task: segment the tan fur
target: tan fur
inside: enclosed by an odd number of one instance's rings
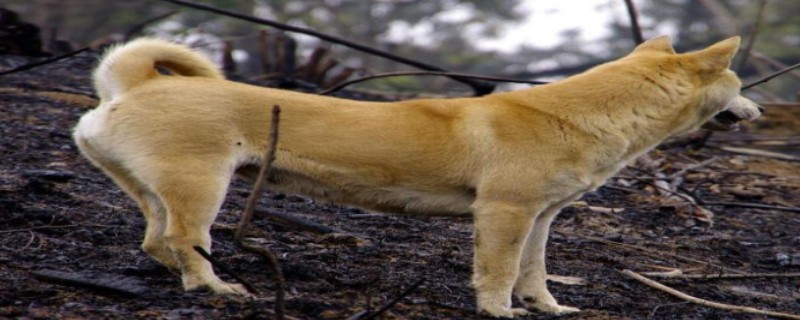
[[[666,36],[647,41],[628,56],[561,81],[524,90],[472,98],[415,100],[389,103],[355,101],[252,86],[223,80],[215,66],[187,48],[154,39],[141,39],[110,50],[95,73],[95,83],[102,100],[99,107],[83,116],[75,131],[75,141],[85,155],[137,201],[148,222],[143,248],[157,260],[182,274],[184,289],[208,288],[220,293],[244,293],[242,286],[225,283],[215,276],[209,264],[191,249],[198,244],[210,251],[210,229],[234,172],[252,175],[267,144],[271,106],[281,105],[281,137],[270,188],[380,211],[419,214],[474,214],[475,246],[473,285],[477,292],[477,307],[488,315],[510,317],[527,313],[525,309],[511,307],[512,294],[518,295],[527,307],[558,315],[579,310],[558,304],[546,288],[545,247],[550,223],[562,207],[602,184],[625,165],[669,137],[694,130],[725,109],[746,120],[760,115],[756,105],[739,95],[740,80],[727,68],[740,43],[738,38],[727,39],[701,51],[677,55]],[[158,74],[152,66],[162,66],[178,74],[170,77]]]

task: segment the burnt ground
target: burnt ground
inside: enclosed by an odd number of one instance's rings
[[[79,155],[69,135],[80,114],[95,105],[88,76],[96,57],[88,52],[69,60],[0,78],[0,300],[0,318],[43,319],[155,318],[185,319],[269,318],[274,296],[272,274],[265,260],[232,245],[233,230],[251,187],[239,181],[234,182],[213,231],[215,257],[262,292],[256,300],[182,292],[179,279],[138,249],[145,225],[142,217],[131,200]],[[624,171],[607,186],[583,198],[592,207],[625,208],[621,213],[580,206],[567,207],[556,221],[548,249],[549,273],[584,278],[586,285],[549,284],[558,301],[585,310],[562,319],[760,319],[766,317],[741,314],[686,303],[621,275],[623,268],[644,272],[677,268],[690,273],[787,273],[800,271],[800,212],[730,206],[703,205],[714,214],[712,227],[699,208],[673,203],[648,183],[656,175],[679,175],[681,186],[706,203],[725,201],[788,207],[800,207],[800,162],[734,154],[718,149],[723,146],[765,149],[799,155],[800,108],[774,106],[760,121],[738,133],[714,134],[707,147],[692,152],[683,147],[666,147],[650,153],[650,160]],[[287,282],[287,315],[303,319],[344,319],[369,307],[377,308],[422,277],[425,282],[381,317],[388,319],[474,319],[474,295],[469,286],[472,253],[470,219],[460,218],[385,216],[289,195],[267,194],[260,201],[260,208],[298,216],[354,236],[323,235],[263,218],[255,219],[252,236],[278,253]],[[729,280],[659,280],[676,289],[708,300],[800,314],[800,278],[754,278]],[[52,270],[80,275],[101,274],[108,279],[145,289],[126,294],[80,285],[60,284],[34,277],[34,271]],[[26,62],[27,58],[0,56],[3,69]],[[704,164],[681,174],[680,169],[705,160]],[[530,319],[554,317],[533,314]]]

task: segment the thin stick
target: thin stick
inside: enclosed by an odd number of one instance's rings
[[[631,29],[634,42],[638,45],[644,42],[642,31],[638,20],[638,16],[636,8],[632,0],[625,0],[626,5],[631,24]]]
[[[672,279],[695,279],[706,280],[729,279],[765,278],[800,278],[800,272],[796,273],[760,273],[738,274],[694,274],[672,273],[642,273],[648,276],[653,277]]]
[[[764,62],[773,68],[780,69],[784,68],[788,65],[780,61],[770,57],[754,49],[751,53],[752,57]],[[788,73],[797,79],[800,79],[800,72],[794,70]]]
[[[623,274],[638,281],[639,281],[648,286],[662,291],[686,301],[708,307],[716,308],[729,311],[771,316],[788,319],[800,319],[800,315],[796,315],[785,313],[757,309],[750,307],[720,303],[698,298],[673,289],[660,283],[645,277],[628,269],[622,271]]]
[[[257,201],[263,192],[264,186],[271,168],[276,156],[277,146],[279,135],[280,114],[281,110],[279,106],[275,105],[272,110],[270,133],[268,144],[257,179],[247,200],[245,208],[242,214],[235,233],[234,238],[235,243],[246,250],[266,257],[275,274],[276,288],[276,295],[274,311],[277,319],[281,320],[285,318],[285,278],[278,260],[275,254],[267,248],[263,248],[248,244],[243,241],[243,237],[246,229],[252,218]]]
[[[766,4],[767,0],[759,0],[756,18],[741,57],[737,70],[738,72],[742,72],[747,63],[753,49],[753,46],[760,31],[765,11]]]
[[[396,297],[384,305],[379,309],[374,312],[363,317],[357,318],[360,320],[366,320],[373,319],[377,317],[387,311],[397,303],[404,298],[410,294],[415,290],[422,284],[423,284],[426,278],[421,278],[416,281],[408,288],[401,293]]]
[[[738,207],[747,208],[754,208],[772,210],[792,212],[800,213],[800,208],[794,207],[789,207],[768,205],[755,203],[738,202],[716,201],[718,202],[710,201],[704,201],[702,202],[704,205],[713,206]]]
[[[753,82],[743,86],[741,89],[742,91],[767,82],[774,78],[798,68],[800,68],[800,63],[797,63],[777,71],[771,74]]]
[[[673,180],[676,178],[680,177],[687,173],[687,172],[695,170],[708,165],[718,160],[718,158],[714,157],[704,160],[704,161],[688,165],[685,167],[672,174],[668,177],[665,179]]]
[[[352,49],[375,55],[391,60],[416,67],[420,69],[431,71],[447,71],[442,68],[391,53],[387,51],[380,50],[366,45],[346,40],[342,38],[305,28],[293,26],[266,19],[259,18],[230,11],[207,5],[181,0],[160,0],[167,2],[189,7],[200,10],[207,11],[231,17],[242,20],[265,25],[287,31],[310,35],[326,41],[346,46]],[[461,78],[456,78],[456,80],[470,85],[473,89],[476,95],[483,95],[488,94],[494,91],[494,85],[492,84]]]
[[[263,217],[281,223],[290,224],[304,230],[310,231],[321,234],[338,233],[342,233],[341,231],[330,227],[326,226],[294,216],[293,215],[275,212],[254,209],[253,212],[256,217]]]
[[[271,169],[273,161],[275,160],[276,148],[279,135],[280,111],[280,107],[276,104],[272,110],[270,133],[267,149],[265,154],[256,180],[251,193],[246,200],[246,205],[239,222],[233,239],[238,243],[241,243],[246,228],[252,219],[253,213],[258,199],[263,191],[269,170]]]
[[[0,76],[6,75],[31,69],[44,65],[56,62],[73,56],[88,50],[91,48],[87,46],[58,56],[53,57],[40,61],[24,65],[8,70],[4,71],[0,71]]]
[[[601,238],[570,233],[558,229],[554,230],[559,233],[597,242],[629,249],[633,249],[651,256],[663,259],[665,255],[668,256],[689,262],[696,263],[720,269],[721,270],[726,270],[730,272],[741,274],[747,274],[745,272],[708,262],[672,253],[666,252],[662,250],[655,250],[638,246],[613,241]]]
[[[142,32],[147,26],[167,18],[172,16],[178,13],[178,11],[170,11],[163,14],[152,17],[137,24],[130,28],[124,33],[124,37],[125,41],[131,40],[135,36]]]
[[[532,84],[537,85],[550,83],[548,82],[542,81],[518,79],[502,77],[479,75],[475,74],[437,71],[406,71],[402,72],[392,72],[376,74],[339,83],[332,87],[318,93],[321,95],[328,95],[353,84],[375,79],[381,78],[403,76],[447,76],[453,78],[467,78],[492,81],[500,82],[521,83]]]
[[[215,268],[227,274],[243,285],[250,293],[254,294],[258,294],[258,291],[249,282],[242,278],[237,275],[233,270],[229,268],[225,265],[219,262],[215,259],[203,248],[199,246],[193,246],[193,249],[210,263]]]
[[[0,230],[0,234],[36,231],[34,230],[57,229],[67,228],[84,227],[89,227],[110,228],[119,227],[117,226],[109,225],[89,224],[85,225],[81,224],[71,224],[67,225],[48,225],[17,229]]]

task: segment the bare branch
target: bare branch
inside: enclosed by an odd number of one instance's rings
[[[376,74],[340,83],[319,93],[321,95],[328,95],[338,91],[350,85],[370,80],[382,78],[402,76],[447,76],[453,78],[457,77],[462,78],[468,78],[499,82],[524,83],[537,85],[550,83],[545,81],[527,80],[510,78],[480,75],[464,73],[428,71],[411,71],[409,72],[393,72]]]
[[[800,63],[797,63],[780,70],[763,78],[743,86],[740,90],[746,90],[755,86],[768,82],[774,78],[798,68],[800,68]]]
[[[735,305],[720,303],[698,298],[681,292],[650,279],[628,269],[622,271],[623,274],[640,282],[648,286],[659,290],[686,301],[704,306],[735,312],[738,312],[770,316],[788,319],[800,319],[800,315],[796,315],[785,313],[757,309],[750,307]]]
[[[637,45],[642,43],[644,40],[642,32],[638,19],[638,14],[635,6],[632,0],[625,0],[626,5],[631,24],[631,29],[634,41]]]
[[[740,72],[744,69],[753,49],[753,46],[760,31],[765,11],[766,4],[766,0],[759,0],[757,12],[755,21],[752,27],[747,43],[744,48],[740,59],[739,64],[736,70]]]
[[[4,71],[0,71],[0,76],[6,75],[31,69],[44,65],[56,62],[73,56],[81,53],[91,48],[87,46],[58,56],[53,57],[40,61],[24,65],[8,70]]]
[[[353,49],[371,54],[429,71],[446,71],[445,69],[415,60],[404,57],[382,50],[331,35],[304,28],[289,25],[266,19],[259,18],[222,9],[216,7],[183,0],[160,0],[167,2],[189,7],[200,10],[207,11],[255,23],[269,26],[287,31],[310,35],[326,41],[343,45]],[[483,95],[488,94],[494,91],[494,85],[487,83],[458,77],[454,77],[455,80],[462,82],[471,86],[476,95]]]

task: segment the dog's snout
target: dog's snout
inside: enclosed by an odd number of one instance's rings
[[[765,113],[765,108],[761,105],[757,105],[757,108],[760,113],[763,114]]]

